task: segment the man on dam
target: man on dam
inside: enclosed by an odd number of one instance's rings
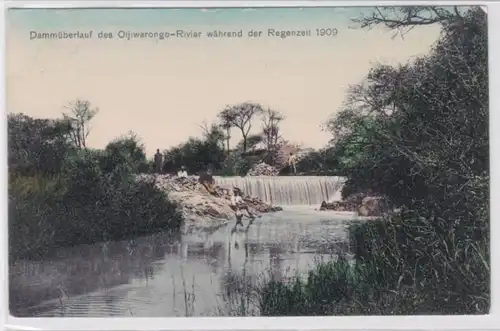
[[[296,157],[292,151],[288,159],[288,165],[290,169],[290,172],[296,175]]]
[[[155,173],[160,173],[162,172],[163,160],[163,155],[161,154],[159,149],[157,149],[157,151],[154,157],[155,171]]]

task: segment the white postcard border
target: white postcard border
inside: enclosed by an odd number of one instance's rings
[[[0,239],[3,255],[0,259],[0,280],[2,284],[0,291],[0,325],[7,330],[237,330],[323,330],[335,329],[342,330],[363,329],[384,330],[395,329],[418,330],[500,330],[500,280],[492,275],[500,275],[498,268],[500,264],[495,258],[500,256],[500,243],[491,240],[491,306],[490,315],[482,316],[412,316],[314,317],[264,317],[154,318],[16,318],[8,315],[8,296],[7,229],[7,203],[8,199],[7,188],[7,122],[5,117],[0,123],[0,130],[5,142],[0,145],[0,153],[4,156],[0,181],[1,193],[0,205],[4,218],[4,231],[0,231]],[[490,169],[500,168],[500,114],[496,112],[500,110],[500,2],[474,1],[118,1],[5,1],[5,7],[42,8],[98,7],[293,7],[350,6],[399,5],[480,5],[487,5],[489,32],[490,101]],[[491,238],[499,238],[500,226],[495,223],[496,217],[500,216],[500,174],[491,171]],[[5,10],[1,15],[0,33],[5,37]],[[5,78],[3,79],[0,100],[3,100],[2,107],[5,113]],[[1,53],[3,78],[5,77],[5,41]]]

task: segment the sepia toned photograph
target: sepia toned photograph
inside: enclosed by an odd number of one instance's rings
[[[488,315],[490,307],[490,210],[488,49],[487,8],[478,6],[407,6],[399,7],[168,8],[9,9],[6,13],[6,102],[8,125],[8,272],[10,314],[17,317],[160,317],[431,315]]]

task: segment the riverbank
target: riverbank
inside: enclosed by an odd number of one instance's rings
[[[234,212],[230,205],[230,191],[236,185],[217,185],[215,189],[217,193],[217,196],[210,194],[202,185],[198,183],[198,176],[189,176],[185,179],[170,175],[146,174],[141,174],[136,177],[137,182],[149,183],[153,185],[158,189],[166,194],[169,200],[177,205],[179,210],[183,217],[184,223],[183,233],[187,233],[199,230],[205,230],[216,229],[226,224],[235,219]],[[273,205],[265,202],[257,197],[244,194],[243,199],[251,212],[258,217],[262,214],[281,211],[282,207]]]
[[[487,263],[489,252],[489,239],[481,235],[473,242],[467,239],[459,228],[451,229],[447,223],[407,215],[403,217],[392,215],[393,217],[349,225],[350,245],[354,258],[351,262],[346,259],[323,262],[314,267],[305,278],[289,277],[285,279],[268,281],[257,293],[260,314],[264,316],[339,315],[423,315],[488,314],[490,306],[490,275]],[[425,251],[422,247],[429,247]]]
[[[131,239],[157,232],[179,233],[182,222],[182,216],[177,210],[177,206],[168,200],[167,195],[148,183],[137,183],[130,174],[112,175],[100,173],[99,169],[86,166],[94,161],[93,156],[89,153],[83,155],[83,163],[74,165],[78,170],[69,168],[67,173],[56,176],[26,176],[12,173],[9,179],[9,262],[11,264],[18,260],[39,260],[51,255],[53,251],[59,248],[101,242]]]

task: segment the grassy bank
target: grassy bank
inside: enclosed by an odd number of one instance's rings
[[[490,297],[489,243],[487,229],[477,226],[477,239],[472,238],[466,229],[457,225],[451,226],[435,220],[430,221],[422,218],[402,218],[398,216],[388,220],[379,220],[350,226],[351,244],[355,251],[355,259],[351,263],[342,258],[335,262],[322,263],[309,273],[306,280],[293,278],[286,282],[270,282],[260,291],[260,310],[262,315],[270,316],[319,315],[401,315],[424,314],[485,314],[489,313]]]

